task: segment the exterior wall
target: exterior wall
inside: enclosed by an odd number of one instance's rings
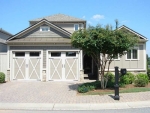
[[[56,30],[51,27],[50,26],[50,31],[45,31],[47,32],[43,31],[40,31],[40,27],[39,27],[35,29],[23,36],[21,36],[21,38],[25,38],[26,36],[26,38],[35,37],[41,37],[39,38],[43,37],[41,38],[48,37],[53,37],[51,38],[60,37],[69,37],[60,32]],[[44,26],[48,26],[46,25],[41,25]]]
[[[145,44],[139,44],[138,55],[139,58],[136,60],[128,60],[126,59],[127,55],[122,56],[119,60],[116,60],[112,61],[111,65],[110,63],[110,71],[114,71],[114,67],[117,66],[121,69],[122,68],[126,68],[128,72],[129,71],[133,72],[132,71],[134,72],[138,71],[139,72],[144,72],[142,71],[146,72],[146,54],[145,50],[146,52],[145,48]],[[107,70],[107,67],[106,68]]]
[[[3,72],[6,76],[5,75],[5,80],[7,80],[7,53],[0,53],[0,72]]]
[[[13,52],[18,51],[42,51],[42,60],[43,58],[42,63],[42,67],[41,65],[42,69],[42,79],[40,80],[45,81],[46,81],[46,75],[48,71],[46,65],[47,67],[47,59],[48,59],[47,55],[47,51],[56,51],[54,50],[59,51],[72,51],[70,50],[76,51],[81,51],[78,49],[76,49],[71,46],[64,46],[66,45],[61,46],[57,45],[58,46],[9,46],[9,50],[8,55],[9,53],[8,62],[9,60],[10,64],[6,64],[10,66],[8,67],[10,71],[9,74],[10,72],[9,76],[10,80],[12,80],[11,75],[12,77],[12,63],[13,65],[12,59],[13,61],[12,57],[13,59],[12,52],[15,51]],[[79,53],[79,58],[78,56],[79,60],[81,56],[80,55],[81,55],[80,52]],[[80,66],[78,66],[78,67],[80,71]],[[80,75],[78,76],[80,77]],[[78,78],[80,79],[82,78]],[[79,61],[80,63],[80,60]]]
[[[7,45],[5,44],[0,43],[0,52],[7,52]]]
[[[79,28],[82,28],[83,24],[81,23],[53,23],[56,25],[70,32],[71,33],[73,33],[75,31],[74,28],[74,24],[79,24]]]

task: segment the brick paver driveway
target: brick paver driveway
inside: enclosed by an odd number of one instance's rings
[[[113,95],[83,95],[85,96],[78,95],[76,90],[78,85],[78,82],[49,82],[31,81],[15,81],[13,82],[9,82],[2,84],[0,84],[0,102],[7,103],[111,103],[116,102],[111,96]],[[150,92],[145,92],[141,93],[136,93],[124,94],[120,94],[121,97],[119,102],[134,101],[143,101],[150,100]]]

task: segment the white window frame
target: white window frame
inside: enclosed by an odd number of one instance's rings
[[[48,32],[46,31],[42,31],[42,28],[48,28],[48,31],[50,31],[50,27],[48,26],[41,26],[40,29],[41,32]]]
[[[126,56],[126,60],[130,60],[128,61],[133,60],[139,60],[139,46],[137,47],[138,46],[135,47],[130,49],[131,51],[131,59],[128,59],[127,57],[127,53]],[[137,59],[133,59],[133,49],[136,49],[137,51]]]
[[[79,24],[74,24],[74,31],[78,31],[79,29]],[[75,30],[75,26],[78,25],[78,30]]]
[[[118,53],[118,59],[116,59],[112,58],[113,61],[120,61],[120,58]],[[107,58],[107,60],[111,60],[109,59]],[[106,55],[106,57],[107,57],[107,56]]]

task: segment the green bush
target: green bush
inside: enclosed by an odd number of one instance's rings
[[[0,72],[0,83],[4,83],[5,81],[5,74],[2,72]]]
[[[150,81],[150,69],[147,70],[147,74],[148,76]]]
[[[135,78],[134,74],[127,72],[129,73],[127,73],[124,75],[120,77],[120,83],[125,84],[132,84],[134,82]]]
[[[148,76],[145,74],[140,73],[140,75],[139,73],[136,77],[136,79],[134,83],[136,87],[144,87],[148,84],[149,80]]]
[[[101,85],[100,81],[96,81],[94,82],[89,83],[85,83],[83,84],[78,86],[78,89],[77,89],[79,93],[85,93],[92,90],[99,88],[100,88],[100,83]]]
[[[106,88],[114,88],[115,80],[115,75],[110,72],[108,73],[107,73],[103,76],[108,79]]]

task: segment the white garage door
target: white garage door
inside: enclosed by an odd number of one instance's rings
[[[78,80],[79,71],[77,70],[79,69],[78,66],[78,52],[49,52],[49,63],[48,61],[49,67],[48,65],[49,75],[48,73],[49,80]]]
[[[41,59],[40,55],[41,56],[40,52],[14,52],[13,55],[13,79],[32,79],[41,80]]]

